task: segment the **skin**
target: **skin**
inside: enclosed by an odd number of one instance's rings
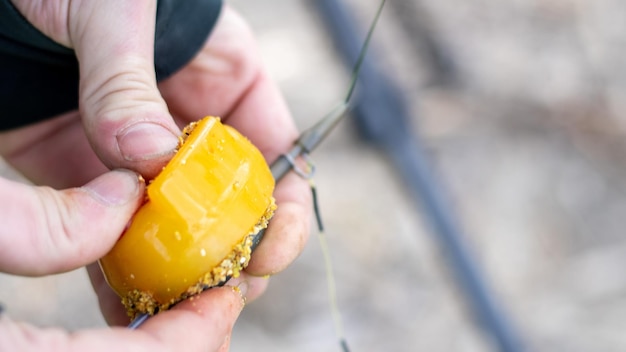
[[[245,274],[228,284],[239,287],[211,289],[156,316],[134,331],[114,326],[128,323],[118,298],[108,286],[94,262],[110,250],[143,198],[145,184],[137,175],[151,179],[172,156],[181,127],[208,114],[219,116],[249,138],[271,162],[290,147],[298,133],[280,93],[259,60],[251,30],[235,12],[226,6],[211,36],[199,54],[188,65],[166,80],[157,84],[153,73],[153,45],[156,2],[151,0],[53,1],[14,0],[15,7],[36,27],[58,43],[74,49],[79,60],[81,73],[79,109],[34,125],[0,133],[0,155],[37,186],[25,185],[0,178],[0,271],[17,275],[36,276],[52,274],[87,266],[103,314],[113,328],[69,332],[59,329],[40,329],[0,316],[0,350],[23,350],[27,349],[73,351],[121,350],[152,351],[224,351],[228,349],[232,327],[244,305],[244,296],[249,302],[265,290],[268,280],[262,277],[280,272],[298,256],[308,239],[311,205],[307,182],[290,174],[276,187],[275,195],[279,207]]]

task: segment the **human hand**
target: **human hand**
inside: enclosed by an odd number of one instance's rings
[[[70,2],[42,2],[24,0],[15,2],[18,9],[41,31],[59,43],[75,49],[80,65],[81,78],[79,111],[75,111],[35,125],[0,134],[0,152],[10,164],[36,183],[59,188],[77,187],[106,172],[108,168],[128,168],[151,179],[171,156],[182,126],[207,114],[221,116],[225,122],[235,127],[256,144],[270,162],[287,150],[298,134],[278,90],[268,77],[258,59],[250,30],[232,10],[225,8],[218,24],[203,49],[190,64],[157,86],[153,73],[152,51],[154,32],[154,1],[112,1]],[[265,288],[267,280],[258,276],[276,273],[283,269],[300,253],[308,236],[310,216],[310,198],[307,183],[293,175],[288,175],[276,188],[275,195],[279,208],[242,278],[248,288],[247,297],[254,300]],[[110,249],[124,227],[113,224],[109,213],[100,211],[90,212],[79,204],[65,221],[90,224],[87,232],[61,222],[62,226],[43,231],[52,235],[58,230],[74,243],[88,242],[96,230],[101,237],[93,246],[98,248],[80,261],[69,259],[85,253],[75,248],[62,257],[67,262],[60,266],[65,270],[93,261]],[[119,300],[104,282],[96,267],[89,270],[105,316],[111,324],[124,324],[129,322],[122,312]],[[229,304],[235,298],[220,288],[203,293],[196,302],[212,307]],[[215,321],[228,325],[236,320],[237,313],[220,317],[220,308],[211,313],[203,309],[205,322],[199,325],[203,331],[212,331]],[[129,201],[127,208],[117,210],[117,221],[124,224],[138,204]],[[164,312],[150,321],[167,321],[174,313]],[[16,216],[23,220],[29,210],[28,203]],[[50,206],[49,212],[67,212],[67,208]],[[75,201],[77,190],[69,190],[69,201]],[[12,243],[11,250],[19,254],[29,248],[17,248]],[[4,227],[19,234],[23,227]],[[46,241],[44,235],[33,237],[32,241]],[[7,214],[3,208],[11,202],[1,202],[0,212]],[[184,303],[174,309],[185,309],[190,303]],[[14,187],[0,182],[0,187]],[[56,248],[51,246],[48,251],[55,252]]]
[[[34,187],[11,181],[0,179],[0,223],[4,224],[0,229],[0,271],[13,274],[34,276],[52,274],[69,270],[88,264],[105,254],[117,239],[116,233],[121,233],[133,212],[143,199],[144,184],[134,172],[118,170],[105,173],[82,187],[59,191],[46,187]],[[4,315],[0,315],[0,351],[20,351],[35,350],[64,351],[130,350],[137,351],[171,351],[181,347],[188,351],[223,351],[228,349],[232,327],[243,306],[247,288],[246,284],[240,284],[237,289],[226,287],[209,290],[194,299],[183,302],[151,319],[134,331],[120,327],[109,329],[92,329],[70,333],[56,329],[38,329],[29,325],[12,321]]]
[[[40,329],[27,324],[12,321],[6,316],[0,316],[0,351],[138,351],[154,352],[183,350],[188,351],[228,351],[232,326],[244,305],[244,301],[238,291],[230,287],[221,287],[204,292],[198,298],[184,301],[169,310],[151,318],[134,331],[123,327],[114,327],[107,329],[86,329],[71,333],[54,328]]]

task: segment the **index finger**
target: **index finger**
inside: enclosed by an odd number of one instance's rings
[[[0,350],[81,351],[124,351],[128,350],[152,352],[182,350],[187,352],[200,351],[216,351],[228,342],[234,324],[244,304],[241,294],[233,288],[225,287],[208,290],[194,299],[185,301],[168,311],[161,313],[150,319],[137,330],[118,328],[84,330],[72,333],[55,329],[39,329],[29,325],[14,322],[5,317],[0,318]]]
[[[183,125],[201,118],[208,114],[220,117],[247,137],[258,147],[269,162],[273,161],[290,147],[297,136],[297,130],[290,113],[279,89],[262,64],[253,33],[245,21],[233,10],[228,6],[224,6],[222,13],[209,39],[197,57],[181,70],[159,84],[159,88],[172,113],[182,120]]]

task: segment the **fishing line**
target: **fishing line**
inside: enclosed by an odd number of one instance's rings
[[[318,237],[325,264],[325,269],[327,281],[327,285],[329,302],[336,335],[338,339],[343,352],[350,352],[345,335],[345,331],[338,303],[337,295],[336,282],[329,248],[319,208],[317,190],[312,179],[309,179],[309,183],[311,188],[313,206],[318,228]]]

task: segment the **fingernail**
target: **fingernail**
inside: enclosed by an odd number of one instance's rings
[[[244,299],[247,295],[249,285],[247,281],[242,281],[236,286],[238,289],[238,290]]]
[[[146,122],[132,125],[123,130],[117,137],[118,145],[123,157],[127,160],[134,161],[147,160],[173,153],[178,144],[178,136],[171,131],[160,125],[154,123]]]
[[[140,179],[136,173],[126,170],[114,170],[99,177],[84,186],[83,189],[90,193],[95,198],[102,203],[109,206],[121,205],[126,203],[135,198],[138,194]]]
[[[241,297],[243,305],[245,306],[246,302],[246,298],[249,286],[248,282],[246,281],[240,281],[236,286],[232,286],[233,291],[238,292]]]

